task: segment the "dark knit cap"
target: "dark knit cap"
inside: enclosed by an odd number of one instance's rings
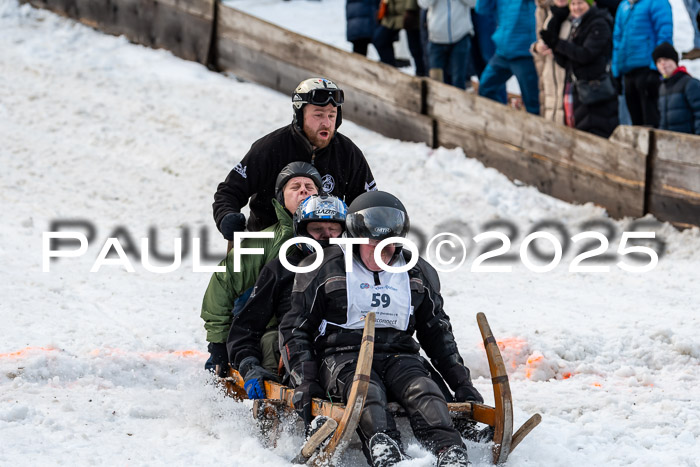
[[[652,56],[654,63],[660,58],[667,58],[673,60],[677,64],[679,60],[678,54],[674,47],[668,42],[663,42],[653,50]]]

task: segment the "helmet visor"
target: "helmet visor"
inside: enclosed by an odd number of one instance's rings
[[[346,224],[348,232],[352,237],[359,238],[367,238],[377,240],[381,240],[391,237],[404,237],[407,235],[410,225],[408,217],[404,212],[398,209],[390,207],[372,207],[354,213],[348,214],[346,220]]]
[[[339,89],[312,89],[307,93],[299,95],[310,104],[320,106],[324,106],[331,103],[336,107],[344,103],[344,92]]]

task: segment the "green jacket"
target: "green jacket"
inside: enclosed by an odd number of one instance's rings
[[[244,239],[240,245],[245,248],[264,248],[264,255],[241,255],[240,272],[234,272],[234,249],[230,251],[227,256],[219,265],[226,267],[226,272],[217,272],[213,274],[204,296],[202,306],[201,317],[205,322],[204,326],[207,332],[207,341],[214,343],[226,343],[233,317],[232,312],[235,300],[244,292],[254,285],[261,270],[268,262],[278,257],[280,247],[287,240],[293,237],[293,223],[289,213],[274,198],[272,202],[279,221],[261,232],[274,232],[274,239]]]

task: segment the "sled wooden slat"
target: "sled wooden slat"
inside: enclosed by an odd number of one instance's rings
[[[493,445],[493,460],[496,465],[505,462],[511,450],[513,427],[513,412],[511,395],[506,368],[496,342],[484,313],[477,313],[477,320],[487,353],[490,370],[492,377],[496,415],[495,419]]]
[[[317,457],[311,460],[311,465],[328,465],[334,456],[339,455],[349,443],[357,427],[367,394],[372,366],[374,345],[375,327],[375,312],[368,312],[365,318],[364,332],[356,369],[344,414],[328,444]]]
[[[517,431],[512,437],[511,448],[511,453],[515,448],[529,432],[536,427],[540,423],[542,418],[540,414],[535,414],[526,421]]]

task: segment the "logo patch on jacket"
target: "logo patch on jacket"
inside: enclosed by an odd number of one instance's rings
[[[240,174],[243,178],[247,178],[246,169],[247,171],[247,166],[242,166],[242,164],[240,163],[236,165],[233,170]]]
[[[322,179],[322,184],[323,184],[322,188],[325,193],[331,193],[333,190],[335,186],[335,181],[333,177],[329,174],[326,174]]]

